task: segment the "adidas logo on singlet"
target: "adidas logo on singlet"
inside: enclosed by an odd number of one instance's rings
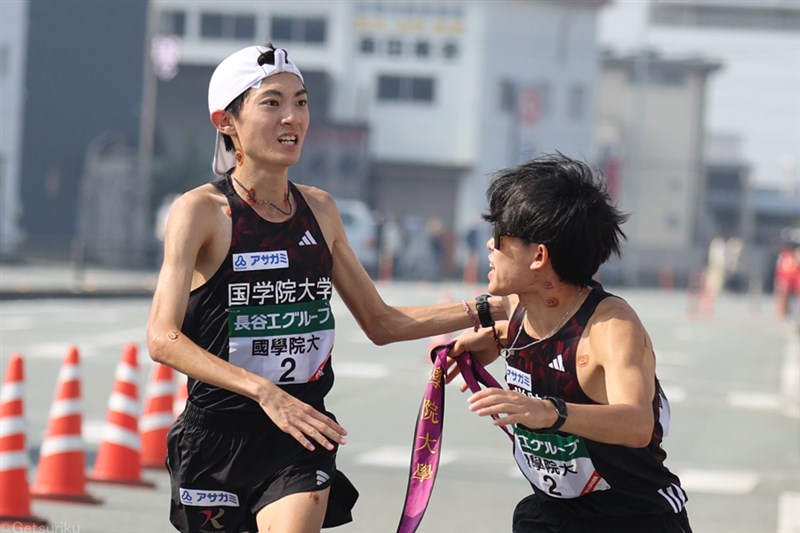
[[[548,364],[548,367],[561,372],[565,372],[565,367],[564,367],[562,354],[560,354]]]
[[[303,246],[316,245],[317,243],[310,232],[307,229],[304,235],[298,244],[300,245],[298,246]]]
[[[330,477],[326,472],[319,470],[316,473],[316,482],[317,486],[323,485],[323,484],[327,482]]]

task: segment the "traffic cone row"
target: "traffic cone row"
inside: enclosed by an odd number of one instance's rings
[[[128,344],[116,369],[114,388],[108,403],[108,413],[92,476],[85,475],[86,460],[82,431],[80,363],[77,347],[71,347],[60,370],[54,400],[51,407],[48,428],[40,449],[39,462],[34,483],[29,488],[27,479],[28,453],[25,444],[23,401],[23,359],[15,353],[10,357],[8,370],[0,397],[0,524],[11,523],[47,525],[47,521],[31,514],[30,499],[60,500],[76,503],[98,504],[103,502],[86,491],[86,480],[151,487],[155,485],[141,479],[141,467],[164,467],[167,433],[177,413],[173,413],[179,404],[182,411],[187,396],[185,383],[176,393],[172,369],[159,364],[155,364],[147,394],[146,409],[141,421],[141,434],[138,427],[139,409],[138,405],[136,345]]]

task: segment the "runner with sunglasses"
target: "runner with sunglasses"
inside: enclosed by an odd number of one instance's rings
[[[660,444],[669,427],[670,407],[656,377],[656,356],[650,337],[629,303],[607,292],[591,278],[612,254],[620,254],[621,224],[628,218],[614,207],[600,177],[585,163],[558,154],[541,157],[497,174],[488,191],[489,212],[483,217],[494,226],[493,238],[488,241],[490,269],[487,291],[503,297],[510,320],[493,324],[487,317],[478,331],[465,331],[456,341],[451,357],[457,357],[467,350],[484,365],[501,358],[505,361],[507,389],[486,389],[469,397],[470,409],[481,417],[499,415],[494,423],[512,428],[514,436],[514,458],[534,491],[517,505],[513,518],[513,532],[616,533],[691,532],[685,508],[687,498],[678,478],[663,465],[666,455]],[[448,381],[457,374],[457,366],[449,372]]]

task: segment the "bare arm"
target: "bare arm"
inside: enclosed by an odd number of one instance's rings
[[[306,196],[322,228],[333,255],[333,282],[342,299],[362,329],[375,344],[382,345],[398,341],[429,337],[473,326],[461,302],[423,306],[393,307],[385,303],[347,241],[344,227],[333,199],[326,193],[318,189],[304,188]],[[497,319],[504,318],[501,298],[491,298],[492,315]],[[474,312],[474,302],[471,298],[468,302]]]
[[[588,336],[579,348],[579,353],[589,353],[597,367],[600,384],[591,396],[602,405],[567,404],[569,415],[560,431],[579,435],[603,443],[637,447],[646,446],[650,441],[654,421],[651,403],[655,393],[654,360],[651,345],[644,329],[631,309],[623,302],[617,300],[599,311]],[[548,401],[530,397],[515,391],[501,391],[488,389],[471,396],[469,407],[483,417],[493,414],[506,415],[495,424],[522,424],[533,429],[550,427],[557,419],[554,405]]]
[[[280,429],[290,434],[308,449],[314,448],[307,436],[329,449],[333,448],[330,439],[344,444],[344,429],[327,417],[283,391],[268,380],[229,363],[203,349],[180,332],[193,281],[203,281],[203,269],[197,269],[220,244],[219,234],[230,234],[230,224],[226,219],[225,208],[208,189],[199,188],[181,197],[171,209],[165,236],[164,260],[155,292],[147,327],[148,349],[153,360],[167,365],[195,379],[248,397],[256,401]]]

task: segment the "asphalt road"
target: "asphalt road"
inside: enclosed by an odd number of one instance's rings
[[[687,508],[695,532],[800,533],[800,371],[797,326],[791,321],[775,321],[767,298],[755,301],[744,295],[722,295],[712,316],[698,317],[688,312],[689,298],[685,292],[618,289],[637,309],[657,348],[659,376],[672,403],[672,429],[665,442],[668,467],[680,476],[690,498]],[[369,343],[341,303],[336,299],[337,345],[334,356],[336,383],[327,403],[349,432],[349,443],[339,451],[339,465],[361,492],[353,523],[336,529],[343,533],[383,533],[396,531],[405,492],[415,417],[428,374],[426,355],[432,341],[426,339],[377,348]],[[144,328],[149,306],[148,298],[77,298],[0,300],[0,354],[4,379],[9,354],[22,353],[26,367],[26,412],[31,481],[47,425],[59,370],[69,345],[78,346],[82,360],[83,434],[90,469],[98,446],[116,368],[124,345],[133,342],[139,346],[140,397],[144,395],[150,368],[144,342]],[[434,493],[419,533],[489,533],[510,531],[510,515],[517,501],[529,493],[529,487],[514,466],[506,436],[466,409],[466,397],[451,385],[447,393],[447,409],[441,466]],[[155,489],[89,483],[89,492],[105,501],[96,506],[34,500],[33,512],[51,521],[48,532],[125,533],[172,531],[168,521],[168,478],[162,470],[146,470],[143,477],[156,483]],[[428,303],[473,297],[482,287],[453,284],[396,283],[378,285],[387,302],[398,305]],[[26,531],[7,527],[1,531]]]

